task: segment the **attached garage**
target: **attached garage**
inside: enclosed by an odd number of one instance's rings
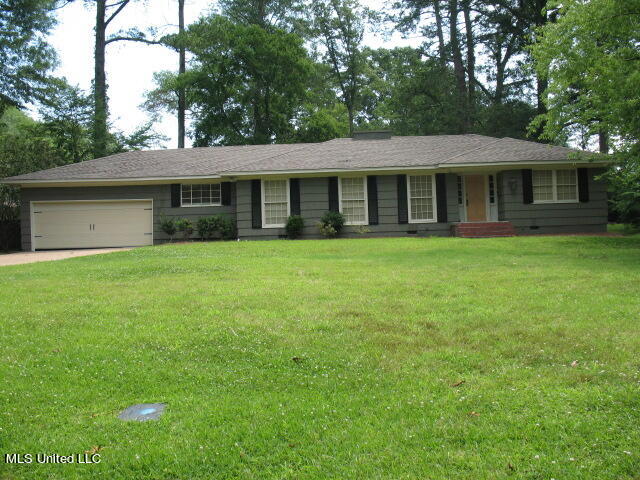
[[[141,246],[153,244],[153,200],[97,201],[31,202],[31,244],[33,250],[83,248],[95,248]]]

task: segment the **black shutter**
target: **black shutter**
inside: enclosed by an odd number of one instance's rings
[[[378,199],[377,180],[377,176],[368,176],[367,179],[368,210],[368,221],[369,225],[378,225],[379,222],[378,217]]]
[[[292,178],[289,180],[290,184],[290,209],[291,215],[300,215],[301,210],[300,205],[300,180],[296,178]]]
[[[329,211],[335,212],[339,212],[338,177],[328,177],[328,187],[329,207]]]
[[[222,182],[221,185],[221,204],[226,206],[227,205],[231,205],[231,182]]]
[[[446,175],[443,173],[438,173],[435,178],[436,182],[436,189],[437,211],[437,223],[448,223],[447,210],[447,203],[446,180]]]
[[[171,207],[175,208],[176,207],[180,207],[181,205],[181,184],[171,184]]]
[[[532,173],[532,169],[521,169],[522,180],[523,204],[529,204],[533,203],[533,196]]]
[[[578,193],[580,202],[589,202],[589,174],[587,168],[578,168],[577,171]]]
[[[397,193],[398,215],[398,224],[404,224],[408,223],[408,216],[407,193],[407,176],[402,174],[397,176]]]
[[[262,201],[261,196],[261,180],[251,180],[251,199],[252,221],[252,229],[258,229],[262,228],[262,220],[261,205]]]

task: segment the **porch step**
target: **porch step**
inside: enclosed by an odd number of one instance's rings
[[[516,235],[515,229],[512,223],[507,221],[502,222],[466,222],[453,224],[451,228],[453,236],[467,238],[479,238],[502,237],[511,237]]]

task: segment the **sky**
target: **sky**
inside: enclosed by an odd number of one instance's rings
[[[148,114],[139,107],[145,99],[145,92],[153,88],[153,72],[165,70],[177,70],[178,56],[176,52],[161,46],[147,45],[130,42],[117,42],[107,46],[106,61],[110,116],[114,128],[127,133],[149,120]],[[57,52],[60,64],[54,73],[58,76],[64,76],[70,83],[88,91],[93,77],[93,58],[95,9],[90,7],[84,2],[74,2],[59,10],[58,24],[50,36],[50,42]],[[128,5],[109,26],[110,32],[136,27],[143,31],[150,27],[158,28],[158,36],[177,31],[177,0],[149,0]],[[421,42],[419,38],[404,38],[396,31],[388,37],[379,33],[367,32],[364,43],[374,48],[382,47],[391,48],[398,46],[418,46]],[[168,148],[177,148],[177,119],[167,113],[155,127],[156,131],[170,138],[163,145]],[[185,21],[187,25],[215,7],[215,2],[203,0],[185,0]],[[385,0],[362,0],[363,4],[375,9],[380,9]],[[190,145],[188,137],[185,142]]]

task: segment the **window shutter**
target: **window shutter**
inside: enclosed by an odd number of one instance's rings
[[[292,178],[289,180],[290,186],[290,209],[291,215],[300,215],[301,210],[300,205],[300,180],[296,178]]]
[[[436,184],[436,191],[437,213],[437,223],[448,223],[447,210],[447,203],[446,180],[446,175],[443,173],[438,173],[435,178]]]
[[[368,176],[367,179],[368,212],[368,225],[378,225],[379,222],[378,217],[378,197],[377,180],[377,176]]]
[[[533,203],[533,196],[532,173],[531,169],[521,169],[522,179],[523,204],[529,204]]]
[[[262,218],[261,205],[262,201],[261,196],[261,180],[251,180],[251,200],[252,222],[252,229],[258,229],[262,228]]]
[[[580,202],[589,202],[589,174],[587,168],[578,168],[577,172],[578,194]]]
[[[173,208],[182,206],[181,205],[181,185],[179,184],[171,184],[171,207]]]
[[[335,212],[339,212],[338,184],[338,177],[328,177],[328,185],[329,207],[329,211]]]
[[[221,204],[227,206],[227,205],[231,205],[231,182],[222,182],[221,185]]]
[[[408,224],[408,216],[407,193],[407,178],[405,174],[397,175],[397,192],[398,214],[398,224]]]

